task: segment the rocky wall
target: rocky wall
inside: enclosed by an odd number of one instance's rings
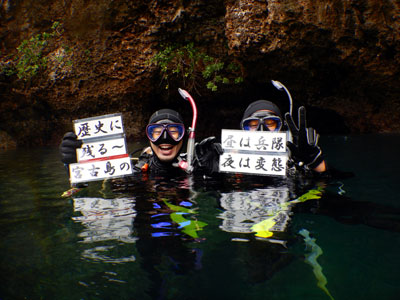
[[[191,92],[199,106],[199,135],[218,134],[221,127],[237,128],[243,111],[251,101],[263,98],[276,101],[283,109],[287,109],[287,96],[272,87],[270,79],[279,80],[289,88],[297,106],[307,106],[310,124],[323,133],[378,132],[400,132],[399,75],[399,1],[274,1],[236,0],[156,1],[14,0],[1,0],[0,5],[0,61],[1,65],[0,84],[0,133],[9,140],[9,146],[57,144],[63,133],[70,129],[73,119],[122,111],[129,141],[144,138],[143,129],[150,114],[157,108],[171,107],[181,111],[189,124],[191,108],[178,96],[177,87],[185,88],[182,78],[171,78],[168,91],[161,82],[160,69],[148,62],[166,44],[185,44],[193,42],[198,49],[216,57],[230,57],[241,65],[244,82],[240,84],[224,86],[212,93],[202,82]],[[62,33],[51,41],[43,54],[47,59],[47,66],[40,74],[27,81],[5,74],[4,69],[15,62],[16,48],[22,41],[42,32],[48,32],[55,20],[63,25]]]

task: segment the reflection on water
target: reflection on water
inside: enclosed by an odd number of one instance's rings
[[[250,233],[255,231],[251,228],[256,224],[271,219],[274,223],[269,230],[273,232],[284,232],[288,224],[290,211],[288,206],[284,204],[289,201],[289,194],[288,187],[278,187],[280,188],[260,189],[256,189],[245,192],[240,191],[227,193],[222,193],[220,200],[221,205],[224,210],[219,216],[223,221],[220,228],[228,232],[245,233]]]
[[[91,198],[86,197],[82,198],[73,198],[74,211],[81,213],[81,216],[76,216],[72,217],[73,220],[82,224],[86,227],[78,236],[83,238],[82,242],[87,243],[111,240],[115,240],[127,243],[132,243],[136,241],[136,238],[132,237],[134,219],[136,215],[136,211],[134,210],[135,202],[134,198],[117,198],[113,199]]]
[[[138,177],[102,183],[93,183],[70,198],[59,197],[69,187],[64,168],[59,162],[58,149],[37,149],[0,153],[0,299],[247,299],[304,299],[376,299],[396,299],[400,291],[398,280],[400,265],[398,250],[400,246],[400,207],[398,201],[397,172],[400,162],[395,156],[400,139],[380,137],[369,140],[369,150],[365,148],[365,139],[333,137],[327,144],[332,164],[346,170],[354,171],[355,177],[331,181],[276,180],[268,177],[226,176],[210,179],[183,176],[182,178],[154,178]],[[380,154],[371,162],[371,157],[376,153]],[[307,239],[298,232],[307,232]],[[358,150],[351,156],[351,149]]]
[[[112,251],[115,247],[116,246],[98,246],[93,248],[84,250],[83,254],[82,252],[82,257],[83,257],[90,260],[103,262],[104,263],[121,263],[132,262],[136,260],[134,255],[132,255],[128,257],[114,258],[110,256],[108,256],[102,253],[107,253]]]
[[[112,240],[119,241],[125,243],[133,243],[138,239],[133,234],[133,224],[136,213],[134,209],[135,202],[134,198],[120,198],[108,199],[84,197],[82,198],[73,198],[74,212],[78,212],[82,215],[71,217],[74,221],[85,226],[85,229],[77,235],[83,239],[81,242],[96,245],[100,242]],[[96,261],[101,261],[105,263],[122,263],[135,261],[135,256],[133,255],[126,257],[113,257],[105,254],[111,253],[115,246],[96,246],[89,249],[85,249],[82,255],[84,258]]]

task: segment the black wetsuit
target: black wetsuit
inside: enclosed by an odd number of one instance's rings
[[[170,162],[162,162],[157,156],[152,153],[147,152],[144,150],[139,157],[137,162],[133,167],[136,173],[148,173],[152,175],[161,175],[159,176],[167,175],[172,176],[176,175],[176,176],[180,175],[185,174],[184,170],[178,167],[178,160],[177,158]]]

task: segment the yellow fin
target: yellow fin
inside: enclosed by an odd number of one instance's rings
[[[256,233],[255,235],[259,237],[266,238],[270,237],[274,234],[270,230],[276,223],[273,218],[269,218],[254,225],[250,228]]]

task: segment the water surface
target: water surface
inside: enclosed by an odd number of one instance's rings
[[[394,135],[324,136],[321,142],[329,164],[341,170],[353,171],[354,177],[328,181],[298,181],[249,176],[232,176],[205,181],[200,178],[152,178],[140,177],[117,183],[93,183],[86,189],[70,198],[62,198],[61,194],[69,188],[67,174],[60,162],[57,147],[0,152],[0,299],[331,299],[397,299],[400,292],[398,281],[400,273],[400,206],[398,198],[399,136]],[[314,266],[305,260],[317,250],[298,233],[303,229],[307,230],[315,245],[322,251],[316,260],[327,283],[321,285],[321,278],[314,273]],[[253,225],[272,219],[276,221],[268,238],[257,236],[267,233],[252,230]],[[320,192],[320,198],[298,203],[291,203],[311,190]]]

